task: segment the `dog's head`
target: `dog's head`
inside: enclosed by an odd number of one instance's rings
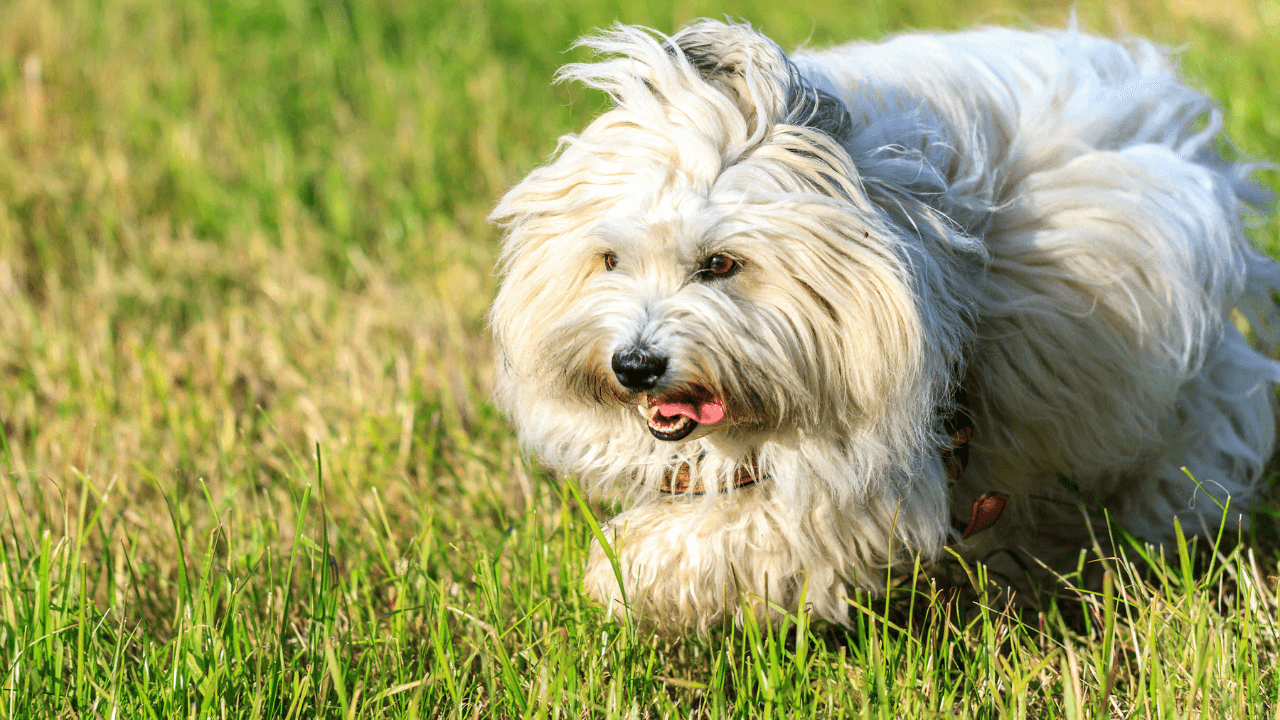
[[[553,162],[533,172],[506,195],[493,213],[509,227],[500,263],[502,283],[490,316],[498,347],[498,397],[521,427],[522,435],[554,461],[583,452],[575,437],[671,455],[670,443],[703,437],[828,436],[846,439],[863,431],[887,441],[932,411],[933,355],[920,278],[932,261],[920,238],[941,227],[905,190],[859,171],[857,140],[866,123],[855,123],[845,103],[805,79],[780,48],[750,27],[703,21],[667,38],[623,26],[583,43],[610,56],[599,63],[567,66],[560,75],[609,92],[615,105],[576,136],[565,137]]]

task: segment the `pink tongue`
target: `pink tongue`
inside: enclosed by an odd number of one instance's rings
[[[711,425],[718,423],[724,418],[725,412],[723,404],[717,399],[713,399],[712,401],[696,405],[682,402],[660,403],[657,407],[658,413],[666,417],[684,416],[694,420],[700,424]]]

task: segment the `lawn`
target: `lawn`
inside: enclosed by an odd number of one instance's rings
[[[947,563],[961,594],[898,578],[888,598],[856,597],[853,629],[812,626],[801,616],[780,627],[722,628],[708,636],[666,640],[606,619],[577,588],[594,520],[608,512],[520,454],[516,438],[489,400],[491,347],[485,325],[499,235],[484,219],[498,196],[603,108],[601,96],[550,82],[577,36],[619,20],[668,31],[697,16],[748,18],[787,48],[877,37],[908,28],[1065,24],[1068,8],[1017,0],[870,2],[838,8],[827,2],[673,3],[376,0],[8,0],[0,5],[0,718],[979,717],[1271,717],[1280,711],[1277,521],[1264,512],[1246,541],[1140,561],[1085,558],[1106,568],[1102,585],[1078,590],[1069,574],[1058,593],[1011,612],[987,592],[981,567]],[[1220,100],[1237,153],[1280,160],[1280,2],[1153,0],[1129,5],[1081,1],[1080,22],[1097,32],[1146,34],[1181,50],[1186,76]],[[1261,244],[1280,249],[1280,224],[1273,220],[1252,231]],[[1280,191],[1280,172],[1263,178]]]

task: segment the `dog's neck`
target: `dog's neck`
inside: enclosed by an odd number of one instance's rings
[[[952,440],[951,445],[942,451],[942,459],[953,485],[961,476],[969,458],[969,444],[973,434],[973,424],[967,409],[967,396],[962,388],[956,393],[954,411],[944,419],[944,426]],[[1009,499],[1006,494],[988,491],[974,501],[967,525],[954,524],[963,540],[988,529],[1000,519]],[[681,494],[704,495],[707,491],[702,479],[693,478],[690,463],[684,462],[675,468],[665,470],[659,490],[665,494]],[[753,454],[746,462],[736,468],[730,481],[720,481],[717,492],[726,492],[731,488],[740,489],[768,479],[759,469],[757,458]]]

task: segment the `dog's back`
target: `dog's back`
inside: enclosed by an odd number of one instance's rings
[[[1225,311],[1240,305],[1262,345],[1274,348],[1275,307],[1266,292],[1278,279],[1275,264],[1252,249],[1242,231],[1242,216],[1267,204],[1267,195],[1247,179],[1252,166],[1221,160],[1221,118],[1211,99],[1185,85],[1168,53],[1141,38],[1118,42],[1071,31],[1036,33],[992,29],[952,35],[908,35],[877,45],[857,44],[795,58],[812,80],[869,117],[879,112],[933,164],[945,168],[945,189],[932,202],[981,240],[989,257],[980,289],[975,293],[977,328],[965,384],[976,425],[972,465],[952,494],[953,513],[966,513],[970,497],[995,488],[1022,498],[1005,528],[1031,530],[1063,519],[1056,503],[1026,501],[1028,495],[1074,500],[1052,477],[1059,474],[1106,504],[1131,531],[1152,541],[1171,540],[1175,516],[1187,527],[1199,527],[1220,511],[1183,472],[1185,466],[1217,501],[1247,509],[1275,441],[1271,383],[1277,379],[1277,365],[1243,341]]]

